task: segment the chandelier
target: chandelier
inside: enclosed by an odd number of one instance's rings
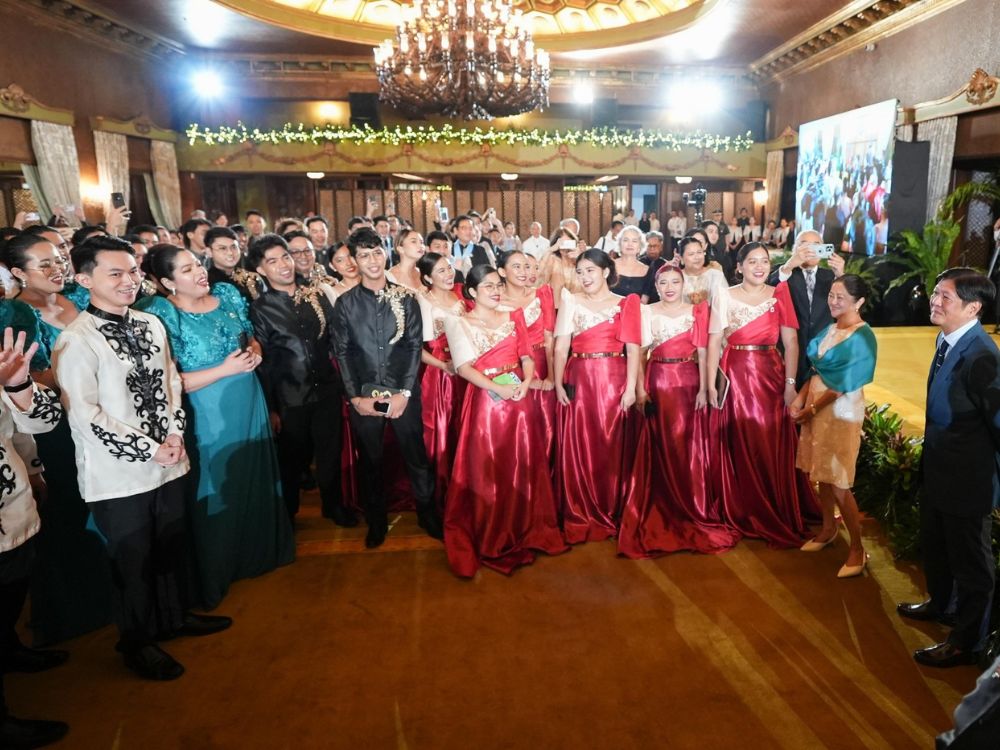
[[[388,39],[374,49],[376,71],[380,86],[380,100],[412,116],[437,114],[470,120],[513,115],[547,106],[550,73],[548,53],[534,47],[527,19],[506,0],[414,0],[414,5],[405,9],[394,40]]]

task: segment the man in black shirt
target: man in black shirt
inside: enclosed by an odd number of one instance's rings
[[[272,427],[275,432],[284,498],[290,515],[294,516],[298,509],[302,474],[308,466],[310,457],[315,461],[316,479],[321,495],[323,515],[341,526],[355,526],[358,520],[343,504],[341,480],[342,410],[342,385],[331,358],[333,308],[320,288],[298,283],[294,263],[284,239],[274,234],[266,234],[250,243],[248,261],[266,281],[269,289],[251,304],[250,317],[264,358],[258,370],[270,410]]]
[[[240,266],[242,253],[237,234],[228,227],[214,227],[205,233],[204,242],[212,262],[208,272],[208,279],[210,284],[225,282],[233,284],[248,302],[257,299],[266,288],[262,278],[256,272],[246,270]]]
[[[385,274],[385,248],[379,235],[370,228],[360,228],[351,234],[346,243],[361,272],[361,283],[339,297],[334,312],[335,352],[351,407],[350,418],[353,431],[359,442],[362,468],[361,476],[368,526],[367,547],[377,547],[383,543],[388,529],[383,460],[383,438],[386,425],[391,424],[399,445],[414,492],[420,525],[434,538],[443,538],[442,526],[433,504],[434,479],[425,450],[418,375],[422,348],[422,321],[418,302],[412,292],[387,281]]]

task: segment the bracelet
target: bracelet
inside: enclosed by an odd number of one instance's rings
[[[9,393],[17,393],[29,388],[34,384],[30,376],[24,381],[24,382],[15,386],[5,386],[4,390]]]

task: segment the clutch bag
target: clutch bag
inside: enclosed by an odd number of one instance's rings
[[[715,408],[722,409],[729,394],[731,384],[730,379],[720,367],[717,371],[715,383],[717,395],[717,404]]]

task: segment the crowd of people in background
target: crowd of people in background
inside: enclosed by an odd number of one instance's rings
[[[231,584],[293,562],[295,520],[303,489],[317,488],[323,516],[343,528],[366,522],[369,549],[386,542],[389,510],[415,510],[421,528],[442,542],[455,575],[471,578],[482,565],[504,573],[588,541],[615,539],[618,554],[635,559],[683,551],[717,554],[747,538],[814,553],[836,541],[838,507],[851,540],[837,578],[859,577],[868,565],[852,488],[864,414],[863,386],[873,379],[877,344],[861,314],[870,291],[837,254],[821,265],[825,230],[769,221],[763,228],[745,208],[727,224],[720,213],[690,229],[685,213],[615,215],[605,235],[586,239],[576,218],[566,218],[550,233],[536,220],[525,237],[491,209],[463,214],[423,234],[399,215],[355,216],[338,228],[319,215],[269,221],[253,210],[232,226],[223,214],[197,211],[178,229],[128,225],[127,209],[111,211],[107,224],[76,229],[40,224],[3,230],[3,271],[0,442],[13,500],[1,505],[0,595],[6,616],[0,659],[8,671],[40,671],[65,662],[66,651],[23,646],[13,630],[30,587],[34,646],[50,645],[114,621],[125,665],[144,678],[169,681],[185,671],[159,644],[172,637],[215,634],[232,624],[227,616],[202,614],[221,606]],[[9,719],[25,733],[66,732],[60,723]]]

